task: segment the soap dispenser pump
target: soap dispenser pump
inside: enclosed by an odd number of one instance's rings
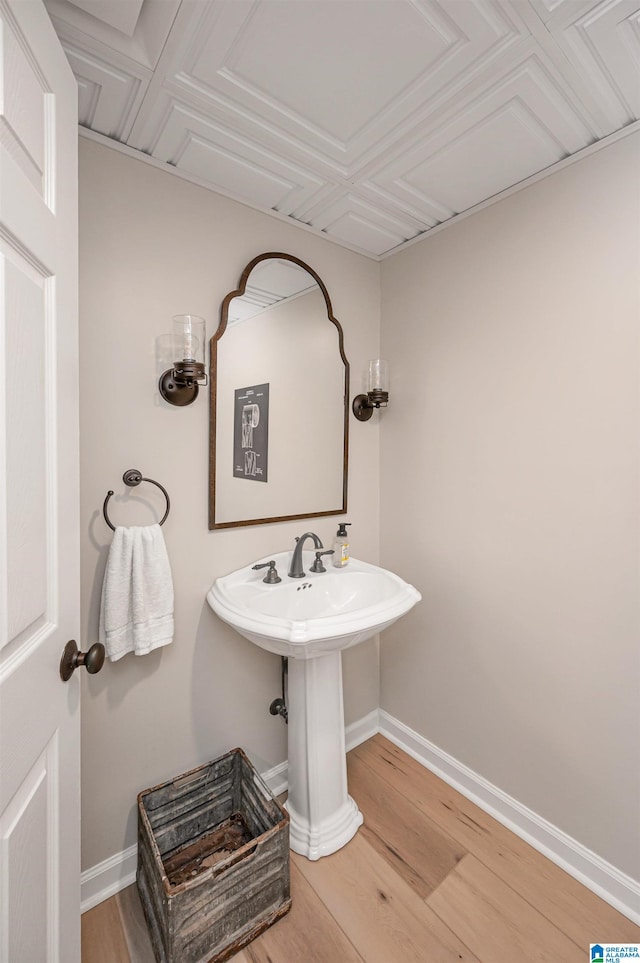
[[[347,565],[350,557],[348,535],[346,531],[346,526],[352,523],[339,523],[339,527],[333,543],[333,547],[334,553],[332,557],[332,564],[336,567],[343,567]]]

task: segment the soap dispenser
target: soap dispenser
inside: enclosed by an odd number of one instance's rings
[[[333,547],[334,553],[332,557],[332,564],[336,567],[343,567],[347,565],[350,557],[348,535],[346,531],[346,526],[352,523],[339,523],[339,527],[333,543]]]

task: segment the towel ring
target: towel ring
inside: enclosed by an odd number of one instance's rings
[[[170,508],[170,498],[165,488],[159,483],[152,479],[143,477],[138,469],[128,469],[123,475],[123,480],[126,485],[130,487],[135,487],[144,481],[151,483],[160,489],[163,493],[166,499],[166,511],[159,524],[163,525],[169,514]],[[107,508],[109,500],[114,494],[113,490],[108,490],[103,506],[103,515],[106,523],[112,531],[115,531],[115,527],[111,522],[109,518]]]

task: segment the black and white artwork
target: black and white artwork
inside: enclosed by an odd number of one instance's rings
[[[263,482],[268,481],[268,434],[269,412],[269,383],[235,389],[234,414],[234,450],[233,473],[234,477]]]

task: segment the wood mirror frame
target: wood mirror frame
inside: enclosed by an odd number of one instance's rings
[[[209,526],[211,530],[306,518],[344,514],[347,510],[349,401],[349,363],[344,352],[343,328],[334,316],[329,294],[322,280],[312,267],[293,255],[277,252],[267,252],[256,257],[244,268],[237,289],[228,293],[222,304],[220,324],[210,341],[210,431],[209,458]],[[229,475],[225,482],[230,486],[238,482],[240,486],[256,484],[238,477],[233,478],[233,427],[227,423],[235,417],[231,391],[227,386],[222,406],[218,397],[219,381],[223,368],[219,369],[220,355],[224,347],[221,342],[228,328],[231,302],[245,294],[251,273],[257,267],[270,259],[290,263],[308,274],[318,287],[326,307],[327,322],[332,328],[336,349],[332,378],[336,385],[340,382],[340,411],[332,400],[333,411],[327,418],[332,418],[337,427],[339,419],[343,437],[330,441],[331,459],[336,461],[335,478],[331,485],[334,491],[336,504],[302,504],[303,500],[289,512],[283,509],[282,500],[290,497],[273,491],[273,504],[277,506],[273,513],[262,510],[254,515],[251,509],[252,495],[248,488],[246,496],[238,494],[238,501],[245,501],[249,507],[244,511],[232,512],[240,517],[228,518],[229,510],[220,506],[220,456],[221,429],[225,434],[224,439]],[[295,436],[296,419],[311,411],[318,418],[328,400],[312,388],[310,392],[283,406],[292,422],[285,429],[290,439]],[[296,452],[292,452],[292,466],[298,474],[303,461],[307,475],[299,481],[304,490],[305,481],[315,472],[314,481],[329,470],[324,458],[314,464],[307,451],[294,463]],[[259,381],[253,375],[244,377],[241,361],[234,357],[232,367],[235,388],[251,383],[268,382],[271,376],[267,369]],[[308,359],[296,357],[293,363],[296,371],[299,365],[306,366],[304,370],[315,375],[314,357],[310,346]],[[275,352],[286,353],[286,345],[276,346]],[[279,389],[290,379],[280,376]],[[282,425],[275,425],[273,433],[282,432]],[[271,476],[278,474],[270,470],[267,485],[272,483]],[[272,496],[261,494],[262,503]],[[284,295],[282,303],[288,303],[288,298]],[[302,337],[302,328],[295,332]],[[302,433],[311,436],[302,426]],[[289,441],[288,450],[294,449]],[[224,376],[229,377],[225,367]],[[287,390],[295,391],[295,386]]]

